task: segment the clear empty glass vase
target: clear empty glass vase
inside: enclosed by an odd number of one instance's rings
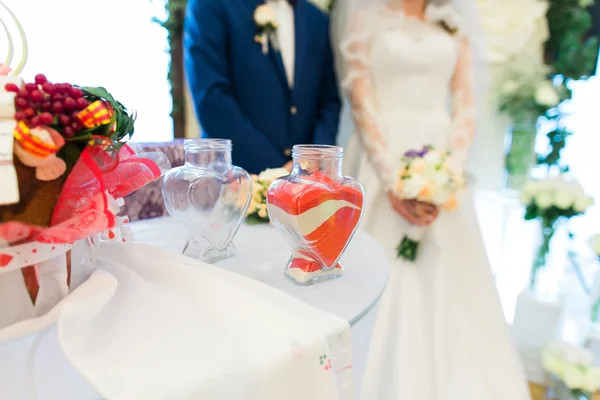
[[[292,248],[292,254],[286,268],[286,276],[300,285],[305,285],[342,276],[344,271],[339,261],[344,251],[350,242],[359,224],[362,214],[364,199],[363,187],[354,178],[343,176],[342,171],[343,148],[336,146],[312,145],[298,145],[293,147],[293,169],[291,174],[274,181],[268,189],[267,198],[267,207],[269,216],[275,227],[285,238]]]
[[[188,239],[183,251],[184,255],[201,260],[209,264],[235,255],[235,249],[232,241],[245,216],[252,195],[252,180],[245,170],[232,165],[231,157],[232,145],[230,140],[220,139],[190,139],[185,141],[185,165],[171,170],[165,176],[162,190],[164,202],[169,213],[183,223],[188,229]]]

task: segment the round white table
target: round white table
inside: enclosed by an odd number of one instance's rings
[[[260,281],[291,295],[317,308],[338,316],[348,321],[352,328],[352,339],[354,362],[355,387],[359,392],[365,367],[370,337],[376,312],[376,305],[384,290],[389,276],[389,265],[383,249],[365,232],[357,232],[341,259],[345,272],[341,278],[308,286],[298,286],[285,277],[284,272],[290,253],[290,248],[273,227],[266,225],[242,225],[233,241],[237,249],[236,256],[216,263],[220,267]],[[131,226],[136,242],[162,248],[174,252],[181,253],[185,244],[187,233],[186,228],[174,218],[167,217],[133,222]]]

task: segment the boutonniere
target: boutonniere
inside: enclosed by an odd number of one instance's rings
[[[272,47],[277,51],[278,47],[276,32],[278,25],[277,16],[275,10],[268,4],[262,4],[255,9],[254,16],[254,20],[257,27],[257,33],[254,40],[261,45],[263,54],[268,54],[269,50],[269,41]]]

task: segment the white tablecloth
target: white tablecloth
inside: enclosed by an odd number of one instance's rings
[[[340,261],[346,271],[343,277],[309,286],[298,286],[285,277],[284,270],[290,255],[290,248],[271,225],[242,226],[234,240],[237,252],[235,257],[216,263],[219,267],[252,278],[289,294],[317,308],[340,317],[349,322],[352,327],[352,344],[354,356],[353,368],[356,390],[358,394],[364,373],[370,338],[376,312],[376,305],[387,283],[389,272],[388,262],[383,249],[368,234],[358,231]],[[179,253],[183,250],[187,233],[183,225],[170,217],[135,222],[131,224],[136,242],[164,248]]]
[[[348,323],[342,319],[320,311],[256,281],[160,249],[134,244],[103,243],[99,253],[99,263],[89,279],[48,314],[35,320],[28,320],[0,331],[0,399],[87,400],[103,399],[130,400],[202,399],[211,400],[315,400],[348,399],[352,397],[351,360]],[[333,296],[322,301],[341,301]],[[238,259],[238,267],[243,268],[244,261]]]

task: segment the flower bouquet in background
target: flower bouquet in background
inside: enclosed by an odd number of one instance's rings
[[[566,177],[562,174],[542,180],[534,180],[527,183],[521,191],[521,202],[526,207],[524,219],[528,221],[537,219],[540,223],[541,233],[541,243],[534,261],[530,281],[530,289],[534,289],[538,273],[546,264],[548,255],[550,251],[551,242],[556,230],[559,221],[566,220],[584,213],[594,204],[594,199],[587,195],[578,181]]]
[[[414,200],[435,205],[443,210],[449,211],[457,208],[460,192],[466,187],[466,182],[462,167],[451,156],[449,152],[436,150],[429,145],[420,150],[413,150],[406,152],[402,159],[402,165],[393,189],[395,195],[402,200]],[[405,235],[397,249],[399,258],[411,261],[416,259],[420,242],[424,236],[425,228],[416,226],[412,226],[409,232]]]
[[[564,100],[569,97],[569,93],[565,86],[556,86],[547,77],[547,71],[543,68],[533,69],[531,71],[509,74],[506,80],[497,88],[500,110],[510,117],[511,123],[509,131],[510,143],[506,159],[507,185],[509,189],[521,190],[524,184],[528,181],[532,169],[538,160],[535,150],[535,143],[537,135],[537,122],[539,117],[548,115],[549,110],[553,110]],[[560,133],[557,129],[556,136]]]
[[[0,311],[0,328],[23,319],[41,315],[46,312],[68,294],[71,281],[71,267],[77,267],[78,262],[71,259],[71,250],[76,242],[85,242],[91,247],[103,234],[106,238],[126,240],[128,236],[127,230],[119,231],[119,224],[127,223],[127,218],[116,216],[122,203],[120,199],[158,178],[170,167],[165,154],[138,154],[123,142],[133,134],[135,117],[103,88],[80,87],[65,83],[53,84],[42,75],[37,75],[34,82],[25,84],[16,77],[2,78],[0,121],[3,151],[7,155],[0,178],[16,176],[15,198],[0,203],[0,296],[3,304],[11,304]]]
[[[587,349],[562,342],[554,342],[546,347],[542,353],[542,364],[546,372],[551,375],[554,384],[551,386],[554,392],[555,396],[558,400],[567,400],[592,399],[592,397],[600,387],[600,367],[594,366],[593,354]]]
[[[253,192],[251,201],[246,214],[246,222],[252,225],[264,223],[269,223],[270,221],[267,211],[267,201],[266,199],[267,191],[272,182],[278,178],[290,174],[285,168],[278,168],[276,169],[268,169],[262,172],[258,175],[252,175],[253,185]]]

